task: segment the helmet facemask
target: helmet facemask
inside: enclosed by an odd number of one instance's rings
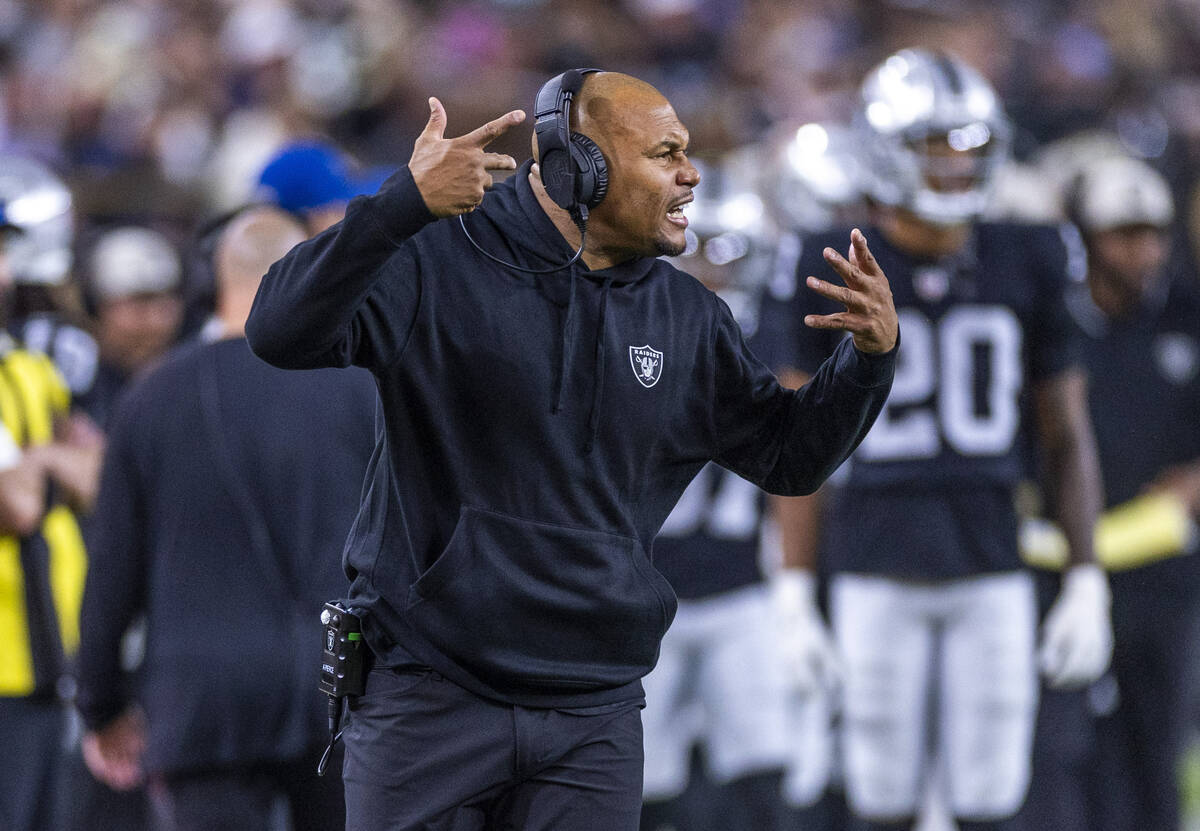
[[[990,84],[974,70],[955,59],[918,50],[905,50],[888,59],[869,75],[862,88],[862,106],[856,122],[865,143],[868,190],[881,203],[906,209],[928,223],[948,226],[972,221],[985,210],[997,172],[1009,157],[1011,127]]]

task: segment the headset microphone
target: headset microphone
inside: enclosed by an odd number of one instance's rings
[[[570,112],[572,102],[581,89],[584,75],[601,71],[597,69],[572,69],[552,78],[538,92],[534,105],[535,131],[542,182],[552,200],[569,213],[581,232],[581,244],[571,259],[560,265],[544,269],[529,269],[504,261],[484,250],[471,236],[467,229],[463,215],[459,214],[459,223],[472,246],[491,260],[509,268],[532,274],[544,274],[559,271],[573,265],[582,255],[586,241],[588,210],[600,204],[606,194],[608,186],[608,169],[602,151],[589,137],[570,131]]]

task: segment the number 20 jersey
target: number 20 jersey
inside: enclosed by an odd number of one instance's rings
[[[832,570],[889,575],[906,579],[939,580],[1018,568],[1014,487],[1027,472],[1029,453],[1029,395],[1034,384],[1080,363],[1081,335],[1065,304],[1069,285],[1085,276],[1077,234],[1068,228],[980,222],[962,252],[935,262],[921,262],[891,246],[877,230],[865,230],[871,249],[890,282],[900,321],[901,343],[895,380],[888,403],[867,437],[841,471],[822,549]],[[845,254],[850,233],[842,231],[805,240],[792,293],[784,286],[764,315],[764,325],[781,328],[792,348],[781,363],[806,372],[813,372],[844,334],[805,327],[803,315],[844,310],[804,287],[808,274],[839,282],[821,255],[827,245]]]

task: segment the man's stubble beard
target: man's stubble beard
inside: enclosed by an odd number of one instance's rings
[[[658,239],[656,243],[657,256],[676,257],[682,254],[686,248],[686,242],[676,244],[668,240],[662,239]]]

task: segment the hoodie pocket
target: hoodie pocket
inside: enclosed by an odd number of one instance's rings
[[[659,643],[674,614],[677,603],[668,582],[651,566],[636,538],[527,520],[487,510],[464,507],[446,550],[409,590],[409,622],[445,655],[484,680],[505,686],[520,685],[544,691],[601,688],[629,683],[649,671],[657,659]]]

